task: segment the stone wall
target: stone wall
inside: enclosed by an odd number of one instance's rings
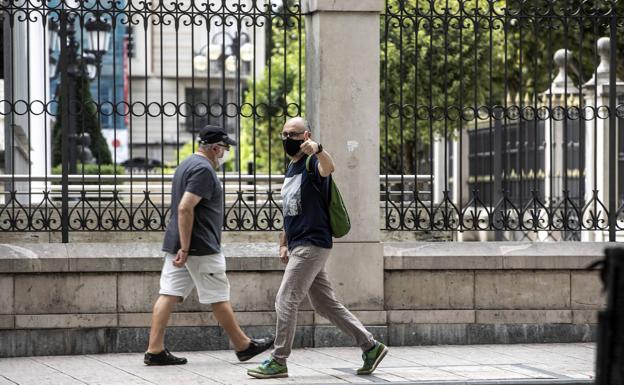
[[[604,305],[601,283],[597,272],[584,269],[593,261],[602,258],[604,243],[489,243],[416,243],[386,244],[384,250],[385,266],[385,308],[387,312],[389,341],[397,345],[428,344],[464,344],[591,341],[596,339],[597,310]]]
[[[383,243],[384,262],[383,303],[372,303],[361,298],[362,286],[367,284],[366,274],[349,277],[344,271],[352,268],[341,263],[354,255],[354,250],[337,245],[328,266],[338,296],[380,338],[392,345],[595,341],[596,312],[604,303],[597,273],[583,270],[591,262],[602,257],[603,243],[535,243]],[[158,243],[26,244],[0,244],[0,357],[37,355],[143,351],[147,343],[151,307],[157,295],[162,258]],[[232,292],[231,300],[239,322],[250,335],[273,334],[275,325],[274,300],[284,268],[275,257],[275,243],[233,244],[224,246]],[[209,307],[199,304],[195,294],[177,308],[167,333],[167,345],[176,350],[228,349],[228,340],[212,316]],[[307,300],[300,309],[296,346],[346,346],[354,343],[314,313]]]

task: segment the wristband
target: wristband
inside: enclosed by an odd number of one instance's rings
[[[322,152],[323,151],[323,147],[322,144],[318,143],[318,150],[314,153],[317,154],[318,154]]]

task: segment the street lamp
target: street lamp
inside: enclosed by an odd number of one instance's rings
[[[86,53],[85,58],[86,58],[85,63],[87,66],[87,71],[91,80],[95,79],[101,68],[102,57],[107,51],[110,44],[112,25],[105,20],[101,15],[96,14],[85,22],[85,29],[87,32],[90,48],[85,50]],[[93,68],[94,66],[98,68]]]
[[[75,11],[80,5],[81,1],[64,0],[65,8],[59,9],[59,21],[52,20],[48,23],[50,35],[50,53],[59,52],[58,59],[50,54],[50,78],[55,78],[60,75],[60,81],[57,87],[57,96],[62,94],[69,109],[76,103],[76,81],[81,77],[86,77],[91,81],[98,77],[101,69],[101,61],[103,56],[107,51],[110,43],[112,27],[99,13],[95,13],[87,19],[84,25],[88,35],[88,45],[83,43],[83,48],[81,52],[76,40]],[[67,150],[68,161],[69,173],[75,174],[77,166],[76,145],[81,144],[84,149],[81,153],[81,162],[86,163],[92,161],[89,151],[85,151],[90,142],[88,135],[76,136],[76,113],[69,111],[68,115],[66,139],[63,140],[63,148]]]
[[[252,61],[254,57],[254,47],[248,34],[244,32],[239,33],[237,32],[233,35],[225,31],[214,34],[209,43],[200,48],[193,58],[193,66],[196,71],[201,72],[207,71],[211,61],[216,61],[223,58],[224,62],[224,70],[230,72],[235,72],[238,65],[238,59],[248,63]]]
[[[232,34],[225,31],[220,31],[212,36],[209,42],[200,48],[195,54],[193,60],[193,67],[195,71],[202,72],[210,71],[210,63],[222,60],[222,68],[223,74],[228,73],[235,73],[241,64],[246,64],[252,62],[254,58],[255,48],[251,41],[250,36],[246,33],[237,31]],[[227,107],[227,93],[224,88],[222,98],[223,98],[222,105]],[[238,169],[238,157],[236,157],[236,163],[235,168]],[[240,73],[237,80],[240,80]]]
[[[85,50],[85,53],[82,58],[84,62],[85,68],[85,72],[87,76],[90,81],[94,80],[97,76],[101,67],[101,56],[91,52]]]
[[[71,75],[79,75],[81,70],[91,80],[95,80],[101,69],[101,61],[103,56],[108,50],[110,43],[112,32],[112,28],[111,24],[99,15],[92,16],[85,23],[89,44],[84,44],[82,54],[78,53],[79,47],[75,38],[76,33],[74,23],[74,16],[72,15],[67,17],[67,22],[65,26],[67,39],[67,47],[69,51],[68,69],[72,70]],[[50,53],[59,52],[62,43],[59,34],[59,23],[54,20],[50,20],[48,26],[50,34]],[[55,78],[59,75],[57,71],[60,60],[50,54],[50,77]],[[74,2],[70,0],[66,0],[66,4],[70,7],[76,7],[79,2]]]

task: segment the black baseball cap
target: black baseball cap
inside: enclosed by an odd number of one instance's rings
[[[227,133],[223,127],[212,125],[207,125],[200,129],[199,134],[199,140],[204,143],[209,144],[221,142],[234,146],[237,145],[237,142],[229,137]]]

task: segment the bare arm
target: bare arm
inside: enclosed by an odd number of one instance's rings
[[[286,234],[284,230],[281,231],[279,238],[279,256],[280,260],[284,263],[288,263],[288,251]]]
[[[328,152],[325,150],[317,154],[318,162],[318,170],[321,177],[326,177],[335,171],[335,164],[331,156]]]
[[[318,159],[318,170],[321,177],[326,177],[335,171],[335,164],[331,156],[327,151],[323,150],[321,153],[316,154]],[[308,155],[312,155],[316,153],[319,148],[318,144],[310,139],[307,139],[301,146],[304,153]]]
[[[177,267],[182,267],[186,262],[190,246],[192,229],[194,218],[194,207],[198,204],[202,197],[187,191],[184,194],[178,206],[178,228],[181,247],[176,256],[173,263]]]
[[[279,236],[279,240],[280,246],[281,248],[282,246],[287,247],[287,240],[285,230],[282,230],[282,231]]]

